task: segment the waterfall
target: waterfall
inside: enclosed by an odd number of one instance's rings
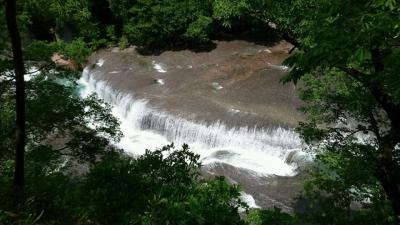
[[[85,68],[79,83],[82,88],[81,93],[83,97],[95,92],[99,97],[112,106],[113,113],[121,122],[121,129],[124,135],[118,146],[130,153],[137,155],[143,154],[146,149],[155,149],[172,142],[177,146],[187,142],[192,151],[200,155],[203,164],[223,163],[250,170],[262,175],[272,175],[291,176],[296,174],[296,162],[293,162],[294,155],[302,154],[300,150],[300,139],[294,131],[282,128],[252,127],[247,126],[230,128],[221,121],[216,121],[211,124],[199,121],[192,121],[175,115],[171,115],[158,109],[152,108],[146,99],[138,99],[131,93],[125,93],[115,89],[105,81],[96,79],[96,72],[92,72],[89,68]]]

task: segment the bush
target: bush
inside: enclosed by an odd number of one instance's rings
[[[84,38],[79,38],[74,40],[70,43],[64,43],[61,52],[64,56],[68,59],[74,60],[77,63],[82,65],[82,64],[86,63],[86,61],[91,52],[91,50],[83,39]]]
[[[210,42],[210,37],[209,37],[212,30],[212,25],[213,21],[212,18],[204,16],[200,16],[197,20],[189,24],[188,28],[185,33],[184,36],[186,38],[191,42],[193,43],[197,43],[202,44]]]
[[[255,210],[251,210],[247,216],[246,221],[251,225],[305,225],[308,223],[301,223],[296,217],[283,212],[278,208],[272,208],[274,209]]]
[[[113,151],[105,154],[102,161],[92,167],[88,173],[80,176],[70,175],[71,167],[59,167],[60,157],[51,148],[43,147],[32,149],[27,156],[27,174],[25,194],[20,205],[16,207],[12,206],[13,196],[7,192],[0,192],[0,224],[111,224],[115,225],[138,224],[185,224],[189,225],[204,224],[245,225],[237,210],[248,206],[240,200],[240,191],[237,186],[228,184],[222,176],[208,181],[199,177],[199,156],[192,153],[186,145],[176,151],[173,146],[169,145],[153,152],[148,151],[142,156],[136,159],[121,153]],[[2,186],[2,190],[12,185]]]
[[[208,41],[212,26],[212,5],[210,1],[182,0],[170,0],[162,1],[148,0],[133,2],[112,0],[110,4],[111,9],[116,16],[123,21],[123,32],[130,42],[140,46],[149,48],[156,47],[166,47],[189,41],[195,41],[201,43]]]
[[[185,146],[179,150],[174,150],[173,146],[169,145],[153,152],[148,151],[142,156],[137,159],[117,154],[111,154],[102,162],[90,171],[85,180],[82,191],[83,205],[88,217],[100,224],[230,224],[243,224],[238,213],[238,208],[246,206],[239,199],[240,194],[238,186],[231,186],[222,178],[207,181],[199,178],[198,172],[200,167],[198,162],[199,156],[194,154]]]
[[[125,48],[129,47],[129,42],[126,36],[122,36],[119,41],[118,43],[118,47],[121,49],[125,49]]]

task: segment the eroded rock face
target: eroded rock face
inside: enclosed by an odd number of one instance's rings
[[[51,59],[56,65],[56,66],[61,67],[65,67],[70,69],[73,70],[77,71],[80,67],[77,63],[72,60],[68,60],[63,57],[63,56],[58,53],[54,53]]]
[[[117,48],[101,50],[91,56],[85,72],[85,82],[103,98],[121,109],[119,115],[124,118],[123,127],[129,134],[124,138],[122,147],[136,154],[142,154],[137,149],[159,147],[167,142],[186,143],[193,147],[194,152],[200,154],[204,163],[203,176],[225,175],[232,182],[243,186],[246,198],[251,200],[255,206],[267,207],[276,206],[291,212],[292,199],[300,189],[300,179],[296,174],[296,167],[302,158],[300,138],[291,130],[303,117],[297,110],[301,103],[296,96],[296,89],[292,84],[283,86],[279,81],[290,69],[280,64],[287,56],[291,46],[284,42],[268,47],[242,41],[230,42],[216,42],[216,49],[209,52],[168,51],[158,55],[141,55],[132,47],[121,51]],[[254,199],[250,198],[248,194],[252,195]]]

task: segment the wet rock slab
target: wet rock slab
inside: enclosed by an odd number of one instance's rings
[[[304,174],[299,174],[292,177],[287,177],[271,175],[261,175],[252,171],[234,167],[230,165],[219,163],[202,166],[202,176],[206,178],[223,175],[227,180],[228,182],[239,185],[245,193],[250,194],[255,200],[256,205],[262,208],[268,208],[277,207],[282,209],[283,211],[291,213],[296,209],[297,202],[297,198],[300,194],[303,186],[303,182],[305,178]]]
[[[294,126],[303,117],[297,110],[301,103],[296,96],[296,89],[293,84],[282,85],[279,80],[288,72],[288,68],[280,65],[287,56],[291,46],[285,42],[269,47],[242,41],[231,41],[229,42],[217,42],[216,49],[209,52],[173,51],[168,51],[156,56],[142,56],[133,48],[123,50],[113,49],[102,50],[91,56],[89,64],[96,72],[96,79],[105,80],[116,89],[134,94],[135,98],[146,99],[152,107],[158,108],[173,115],[178,115],[193,120],[208,122],[219,120],[230,126],[256,126],[260,127],[273,126]]]

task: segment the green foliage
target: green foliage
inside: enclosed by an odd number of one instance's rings
[[[38,41],[34,41],[28,45],[24,50],[24,54],[25,60],[37,61],[39,62],[43,61],[45,62],[50,61],[50,60],[54,53],[60,51],[59,44],[58,44],[54,42]]]
[[[385,197],[384,191],[374,176],[375,165],[370,165],[371,160],[363,160],[347,155],[349,150],[355,151],[362,154],[369,149],[362,149],[363,146],[352,146],[349,144],[341,149],[337,149],[338,153],[331,152],[318,155],[314,166],[312,170],[312,177],[307,183],[305,187],[305,196],[307,197],[309,209],[300,216],[313,224],[333,224],[337,225],[342,224],[358,224],[362,225],[371,224],[397,224],[390,203]]]
[[[263,20],[280,33],[282,37],[295,45],[298,50],[284,62],[292,68],[291,73],[282,81],[302,81],[301,97],[306,103],[302,109],[308,119],[301,123],[298,130],[307,144],[310,151],[317,154],[316,164],[306,194],[311,199],[315,213],[310,213],[308,219],[318,224],[387,224],[396,223],[394,213],[389,206],[388,201],[392,201],[392,207],[396,208],[399,193],[400,163],[399,159],[400,127],[397,119],[400,112],[399,90],[400,86],[398,72],[400,68],[399,58],[400,10],[397,1],[376,0],[362,1],[323,1],[319,0],[251,1],[244,0],[232,1],[221,0],[214,3],[215,17],[223,21],[228,27],[235,18],[250,16]]]
[[[113,42],[116,42],[117,41],[117,37],[115,29],[115,25],[110,25],[106,27],[106,34],[107,38]]]
[[[174,0],[161,1],[151,0],[104,0],[98,1],[78,0],[56,1],[30,0],[19,3],[19,20],[24,32],[22,32],[28,43],[32,37],[37,40],[46,41],[70,41],[81,38],[93,48],[97,48],[115,44],[120,38],[127,37],[129,44],[133,44],[150,49],[155,48],[165,48],[181,46],[210,44],[210,39],[218,35],[222,31],[229,31],[230,29],[221,29],[221,24],[231,28],[245,29],[264,20],[258,17],[253,17],[254,13],[253,7],[259,7],[263,8],[268,5],[265,1],[247,1],[243,0],[237,1],[211,0],[202,1],[196,0],[186,0],[182,1]]]
[[[126,36],[122,36],[119,41],[118,44],[118,45],[120,49],[124,49],[128,47],[129,46],[129,42]]]
[[[235,19],[243,17],[248,11],[251,7],[249,2],[245,0],[237,0],[233,1],[225,0],[215,0],[213,3],[213,9],[214,13],[213,16],[217,19],[221,21],[223,25],[227,27],[231,27],[232,25],[232,21]]]
[[[99,100],[94,96],[90,96],[85,99],[81,99],[76,93],[77,84],[75,82],[77,78],[76,74],[67,71],[56,73],[52,71],[47,71],[34,76],[26,85],[27,90],[27,110],[26,115],[27,121],[28,145],[28,149],[33,149],[45,147],[51,147],[56,148],[57,155],[68,155],[86,161],[105,151],[110,149],[109,145],[110,141],[118,141],[122,133],[118,130],[119,122],[112,116],[110,107],[103,102]],[[3,145],[1,149],[4,162],[10,159],[14,147],[13,136],[14,130],[13,126],[14,114],[13,112],[14,108],[13,94],[14,89],[10,88],[11,82],[1,82],[4,87],[1,93],[2,105],[0,112],[2,116],[1,122],[2,132],[0,136]],[[93,123],[93,126],[89,127],[88,123]]]
[[[300,13],[291,20],[290,23],[295,21],[301,25],[294,29],[306,53],[299,53],[287,62],[298,67],[304,72],[317,69],[327,69],[351,66],[367,74],[373,72],[374,65],[371,57],[373,54],[373,49],[378,48],[385,52],[394,47],[393,43],[397,43],[396,36],[399,32],[398,24],[399,20],[397,16],[400,10],[382,7],[380,1],[368,1],[368,3],[360,1],[337,1],[334,3],[328,2],[312,1],[306,4],[300,1],[292,8]],[[382,55],[382,61],[385,65],[385,71],[391,71],[393,66],[397,68],[397,62],[388,59],[399,55],[397,51],[391,51]],[[388,78],[390,74],[385,74],[382,79]]]
[[[85,42],[82,38],[78,38],[69,43],[63,42],[34,41],[27,46],[24,51],[25,59],[37,62],[51,62],[51,58],[54,53],[58,53],[62,55],[66,60],[71,60],[79,65],[83,65],[86,61],[89,55],[91,54],[92,50],[89,46],[89,44]]]
[[[223,178],[207,181],[199,178],[198,173],[200,166],[198,162],[199,156],[194,154],[185,146],[180,150],[175,150],[171,144],[153,152],[148,151],[136,160],[124,155],[111,155],[91,170],[84,183],[83,192],[87,193],[82,203],[85,208],[90,209],[86,214],[100,224],[225,224],[243,224],[238,213],[238,206],[245,206],[239,199],[239,189],[235,186],[228,185]]]
[[[73,59],[76,63],[80,64],[84,64],[86,61],[91,51],[87,44],[82,38],[79,38],[74,40],[70,43],[65,43],[61,50],[61,54],[68,59]]]
[[[82,100],[76,93],[76,74],[67,71],[61,72],[43,70],[26,82],[27,100],[27,138],[25,172],[25,188],[18,200],[19,204],[15,204],[15,191],[11,189],[12,185],[14,149],[14,97],[13,78],[2,80],[0,96],[1,100],[0,115],[1,132],[0,137],[1,148],[0,161],[0,224],[35,224],[45,218],[53,221],[61,221],[65,218],[71,219],[66,198],[77,174],[76,163],[80,162],[88,166],[92,165],[106,153],[116,151],[109,143],[113,140],[118,140],[121,134],[118,128],[119,122],[111,116],[109,107],[93,96]],[[59,211],[66,212],[65,216],[60,216]],[[87,126],[90,122],[95,123],[94,127]],[[50,222],[43,222],[43,224],[53,224]]]
[[[207,43],[210,42],[209,35],[211,33],[212,27],[212,19],[209,17],[204,16],[200,16],[198,19],[190,24],[189,25],[184,35],[184,37],[188,39],[192,42],[199,43],[199,44],[203,43]]]
[[[280,21],[284,27],[291,29],[299,42],[299,50],[285,62],[294,68],[286,79],[295,82],[301,79],[304,84],[301,93],[301,98],[307,103],[302,109],[308,120],[297,129],[312,151],[317,153],[316,164],[312,174],[312,179],[306,188],[306,194],[311,200],[313,212],[307,216],[316,223],[329,224],[397,224],[394,214],[395,205],[398,201],[389,189],[397,187],[400,174],[398,126],[395,118],[400,108],[398,92],[399,83],[393,80],[398,80],[399,54],[397,46],[399,29],[399,10],[386,1],[337,1],[333,2],[323,1],[291,1],[292,5],[288,11],[294,13],[289,19]],[[389,185],[387,179],[395,181]],[[382,168],[387,171],[382,173]]]
[[[274,209],[253,210],[247,215],[246,220],[250,225],[301,225],[299,224],[304,225],[309,224],[304,222],[300,222],[300,220],[294,216],[283,212],[278,208],[272,208]]]
[[[41,147],[30,150],[27,156],[27,189],[25,190],[26,202],[19,207],[20,213],[14,213],[13,208],[7,206],[11,199],[7,192],[0,192],[1,208],[5,209],[0,215],[0,222],[10,224],[28,224],[34,220],[40,224],[205,224],[246,224],[241,219],[238,212],[239,207],[246,208],[245,204],[239,198],[240,194],[237,186],[229,185],[222,177],[209,180],[202,180],[198,175],[200,165],[198,161],[199,156],[192,153],[187,146],[175,150],[171,144],[153,152],[148,151],[142,156],[136,159],[117,152],[108,152],[101,161],[92,167],[88,173],[78,176],[68,176],[73,166],[61,163],[66,159],[61,157],[51,148]]]
[[[63,32],[67,29],[73,32],[77,32],[74,34],[79,37],[83,37],[89,40],[99,38],[99,31],[94,22],[89,8],[89,0],[72,0],[60,1],[52,0],[48,1],[42,0],[29,0],[21,2],[20,7],[27,18],[26,24],[30,30],[34,34],[37,39],[44,40],[55,40],[54,33],[60,33],[62,38]]]
[[[187,0],[183,1],[171,0],[165,1],[144,0],[140,1],[110,1],[110,6],[114,13],[122,19],[123,23],[123,31],[131,43],[134,43],[140,46],[147,47],[164,47],[172,44],[181,42],[185,40],[185,36],[192,40],[195,38],[201,38],[196,41],[202,42],[207,41],[211,31],[211,19],[207,17],[211,16],[211,3],[207,1]],[[122,5],[124,9],[121,9],[121,3]]]
[[[0,28],[2,31],[6,31],[7,30],[5,18],[5,7],[0,6]],[[8,37],[8,33],[6,32],[1,32],[0,37],[0,47],[1,51],[4,51],[8,46],[7,47]]]

